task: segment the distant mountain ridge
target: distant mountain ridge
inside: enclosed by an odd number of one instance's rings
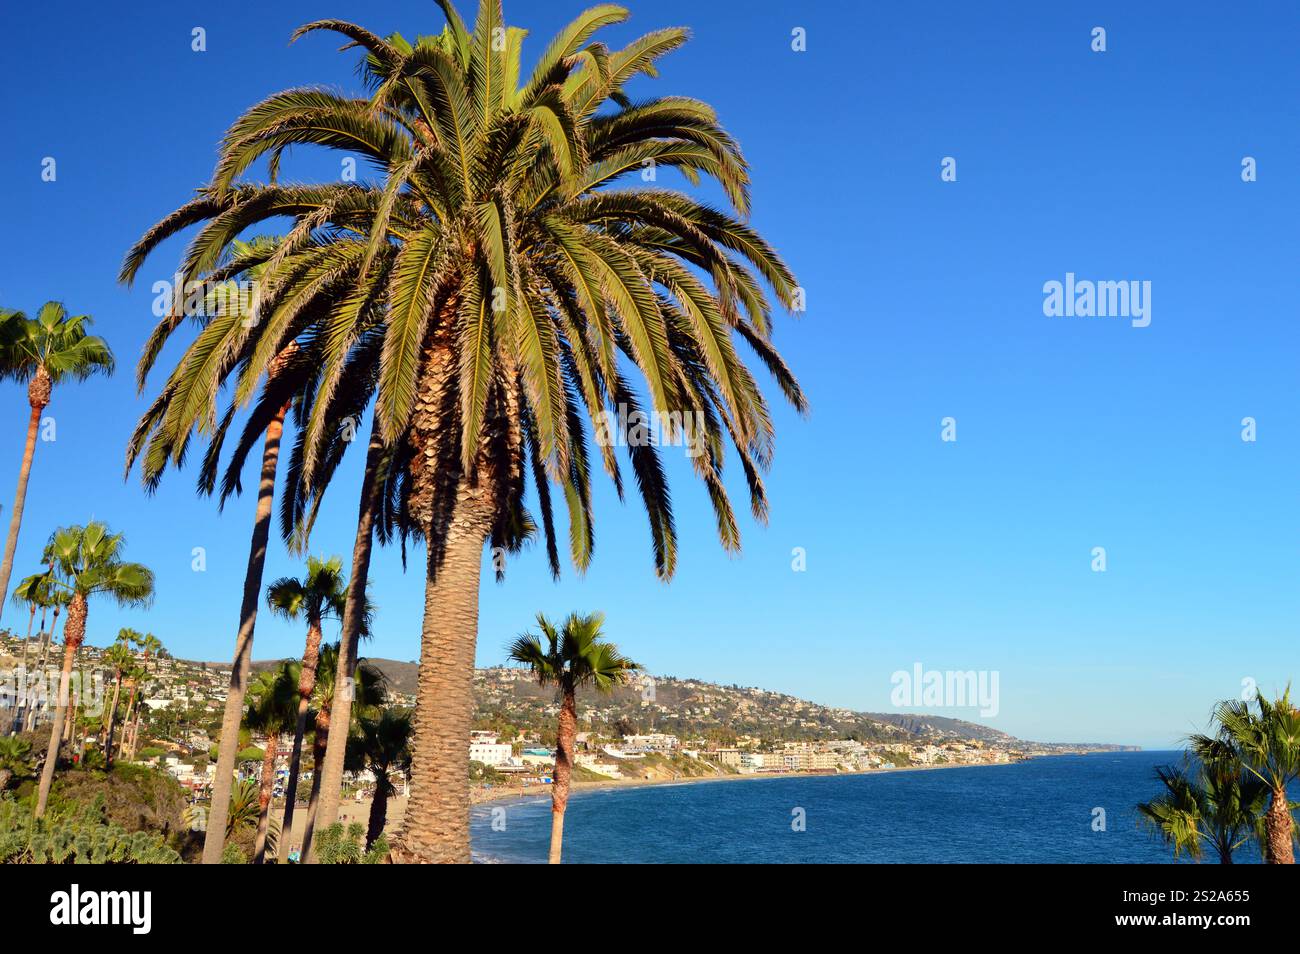
[[[643,731],[673,732],[683,738],[694,738],[724,729],[740,734],[777,734],[789,738],[855,737],[876,740],[916,741],[936,738],[974,740],[1009,747],[1022,743],[1042,748],[1119,750],[1136,747],[1102,744],[1029,742],[985,725],[949,717],[916,713],[864,712],[825,706],[782,693],[753,687],[725,686],[700,680],[669,677],[647,677],[654,688],[653,701],[646,702],[642,685],[621,688],[605,698],[588,693],[580,696],[580,715],[584,720]],[[546,711],[554,702],[553,693],[536,685],[519,670],[502,666],[475,670],[475,692],[479,719],[499,717],[521,727],[546,721]],[[381,670],[396,692],[413,697],[417,688],[418,662],[364,656],[365,661]],[[279,660],[254,661],[255,671],[277,665]],[[213,667],[228,668],[228,664],[208,663]]]

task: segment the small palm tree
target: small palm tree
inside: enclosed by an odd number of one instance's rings
[[[67,715],[69,687],[74,660],[85,637],[90,598],[96,596],[107,596],[124,606],[145,606],[151,601],[154,590],[154,573],[142,564],[123,561],[121,555],[126,541],[121,533],[113,533],[102,522],[92,521],[85,525],[61,528],[55,531],[47,545],[45,559],[53,564],[55,586],[70,597],[64,631],[64,660],[49,748],[39,784],[36,817],[44,815],[58,757],[60,743]]]
[[[119,632],[118,641],[103,653],[102,660],[113,676],[114,688],[111,705],[105,716],[102,747],[104,754],[106,768],[111,768],[117,708],[123,682],[129,676],[133,675],[136,668],[134,657],[127,642],[128,630],[124,629]]]
[[[261,672],[250,685],[248,694],[249,704],[244,724],[250,730],[265,734],[266,740],[259,790],[259,821],[254,846],[254,864],[264,864],[270,825],[270,817],[274,793],[275,767],[279,752],[279,737],[293,726],[296,718],[297,704],[298,665],[289,661],[284,661],[274,669]]]
[[[139,678],[133,680],[132,704],[135,700],[135,689],[143,678],[150,674],[150,657],[157,659],[164,650],[162,642],[151,633],[142,635],[136,632],[134,644],[143,654],[143,665],[134,672]],[[129,759],[134,760],[139,745],[139,733],[145,710],[144,705],[134,709],[135,718],[130,729]],[[132,706],[128,706],[124,726],[131,722]]]
[[[306,620],[307,634],[300,672],[298,709],[286,791],[286,806],[280,842],[280,858],[286,861],[293,834],[293,820],[303,744],[312,698],[316,685],[324,618],[341,619],[346,598],[347,584],[342,572],[342,561],[337,556],[325,561],[309,556],[306,575],[302,580],[286,576],[273,582],[267,589],[267,602],[273,612],[289,620]]]
[[[1258,835],[1270,793],[1267,785],[1243,768],[1233,752],[1220,741],[1197,736],[1192,739],[1194,756],[1185,767],[1161,766],[1155,771],[1165,790],[1159,797],[1137,806],[1141,821],[1156,831],[1173,850],[1176,858],[1185,853],[1199,863],[1207,846],[1215,852],[1221,864],[1233,864],[1233,851]]]
[[[1264,819],[1264,855],[1268,864],[1294,864],[1295,827],[1287,791],[1288,784],[1300,777],[1300,712],[1289,701],[1289,687],[1278,700],[1271,701],[1257,691],[1254,710],[1245,700],[1231,700],[1220,703],[1214,711],[1214,719],[1219,727],[1217,740],[1233,752],[1241,765],[1269,788],[1270,800]],[[1195,741],[1200,745],[1208,741],[1198,737]]]
[[[37,608],[48,606],[47,600],[50,584],[48,572],[25,577],[15,588],[12,599],[16,605],[26,605],[29,610],[29,622],[23,644],[21,671],[24,682],[20,689],[20,704],[16,711],[15,720],[11,734],[16,733],[25,721],[25,714],[28,707],[27,696],[29,646]],[[43,610],[42,630],[44,625],[44,608]]]
[[[3,558],[0,562],[0,594],[7,593],[23,513],[28,482],[42,414],[50,402],[53,386],[68,379],[83,380],[96,373],[112,374],[114,366],[113,354],[104,340],[86,332],[92,321],[87,315],[69,317],[62,303],[51,301],[42,306],[34,320],[19,311],[0,312],[0,377],[27,384],[30,414],[24,450]]]
[[[386,825],[388,800],[396,793],[395,779],[409,772],[411,757],[410,745],[413,729],[411,711],[402,709],[384,709],[377,718],[360,718],[358,726],[359,731],[353,742],[353,765],[368,769],[375,777],[376,783],[370,811],[365,845],[370,850],[383,834]]]
[[[226,838],[228,839],[241,829],[245,829],[256,825],[260,816],[259,795],[259,784],[250,779],[237,782],[233,787],[229,810],[226,821]]]
[[[41,607],[40,642],[40,656],[35,670],[44,677],[54,632],[58,626],[58,620],[62,610],[70,603],[70,596],[63,590],[55,587],[52,562],[45,573],[40,575],[43,579],[44,585],[38,589],[36,597]],[[24,730],[31,731],[35,729],[37,710],[36,700],[30,698],[23,726]],[[52,610],[52,617],[48,631],[46,627],[46,615]]]
[[[0,738],[0,792],[4,792],[13,778],[24,776],[31,770],[30,756],[31,752],[31,744],[29,740],[15,736]]]
[[[552,824],[549,864],[560,864],[564,817],[570,788],[577,726],[576,707],[576,690],[589,685],[604,693],[611,692],[615,686],[625,683],[633,672],[642,669],[640,665],[622,656],[615,645],[602,641],[603,613],[582,616],[572,613],[565,621],[560,632],[540,612],[536,620],[547,642],[544,647],[540,637],[530,634],[521,635],[509,648],[509,659],[530,668],[541,686],[557,686],[561,700],[553,787]]]

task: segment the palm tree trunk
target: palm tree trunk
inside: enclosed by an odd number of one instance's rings
[[[112,748],[115,725],[116,710],[119,699],[122,680],[122,675],[119,670],[115,683],[114,693],[105,731],[102,749],[105,755],[105,769],[111,768],[113,755]]]
[[[265,860],[266,845],[273,799],[276,759],[278,755],[278,731],[268,731],[268,738],[263,762],[259,793],[260,813],[254,848],[253,864],[263,864]]]
[[[315,685],[317,668],[319,661],[319,649],[322,633],[320,620],[314,619],[309,622],[307,639],[303,656],[299,687],[299,699],[293,746],[289,766],[289,776],[286,788],[286,805],[278,856],[282,862],[287,862],[293,833],[293,822],[302,751],[311,698]]]
[[[1293,824],[1289,808],[1287,792],[1284,786],[1273,790],[1270,804],[1265,815],[1265,827],[1267,840],[1266,851],[1267,864],[1294,864],[1292,833]]]
[[[19,704],[10,734],[14,736],[25,722],[26,716],[29,678],[27,665],[29,644],[35,616],[36,607],[34,603],[30,605],[29,624],[23,647],[23,654],[21,666],[21,684],[19,688]]]
[[[448,530],[441,566],[427,574],[421,650],[412,751],[411,792],[401,828],[393,840],[392,860],[411,863],[466,863],[470,862],[468,748],[473,708],[473,682],[481,560],[487,530],[482,524],[465,527],[459,515]]]
[[[223,719],[202,860],[203,864],[221,864],[238,747],[238,738],[251,666],[254,632],[271,520],[276,472],[286,404],[267,427],[258,496],[231,676]]]
[[[119,758],[123,757],[123,753],[126,747],[126,734],[125,727],[131,720],[132,716],[135,712],[136,697],[138,689],[138,685],[133,682],[128,700],[128,705],[124,714],[123,727],[124,725],[123,737],[119,746]],[[134,759],[134,753],[132,753],[129,758]]]
[[[53,632],[56,627],[60,609],[56,603],[49,631],[45,633],[38,670],[42,675],[44,681],[49,651],[53,636]],[[29,723],[25,728],[30,731],[35,729],[36,708],[32,706],[29,713]],[[42,629],[44,629],[44,612],[43,614]]]
[[[562,701],[557,734],[557,748],[553,781],[552,826],[548,864],[561,864],[564,817],[570,792],[576,730],[576,694],[573,686],[565,685],[562,690]]]
[[[70,603],[65,624],[64,637],[65,647],[59,694],[56,700],[56,711],[52,727],[49,746],[39,785],[35,817],[40,818],[44,816],[58,758],[64,725],[68,710],[68,696],[74,659],[84,635],[88,608],[85,597],[76,593]]]
[[[386,825],[387,811],[387,806],[389,795],[389,783],[387,778],[377,778],[376,787],[369,814],[366,841],[366,849],[369,850],[377,839],[382,835]]]
[[[329,707],[324,707],[316,714],[313,742],[313,780],[302,840],[303,847],[300,857],[301,864],[309,862],[317,817],[322,781],[322,768],[329,739],[330,713]]]
[[[373,526],[378,485],[377,472],[383,448],[379,427],[373,423],[362,484],[356,536],[341,633],[333,696],[333,707],[341,724],[351,726],[352,689],[358,658],[359,641],[373,540]],[[327,744],[323,766],[318,767],[321,794],[313,827],[317,821],[322,829],[337,822],[341,795],[347,732],[336,734]],[[308,844],[303,856],[307,864],[314,861],[313,846]]]
[[[49,374],[41,367],[29,385],[29,400],[31,408],[24,450],[2,562],[0,562],[0,617],[6,600],[2,597],[7,595],[22,518],[29,479],[42,412],[48,403],[50,390]],[[44,398],[42,402],[36,390],[38,381],[43,382]]]
[[[510,413],[510,395],[484,419],[474,471],[467,474],[462,466],[454,377],[455,350],[450,340],[452,321],[440,322],[426,348],[408,433],[414,452],[409,463],[410,507],[423,526],[427,553],[425,599],[412,748],[411,791],[401,828],[394,837],[391,858],[395,862],[470,863],[468,749],[473,712],[473,687],[482,553],[497,511],[499,489],[513,485],[522,467],[522,457],[512,450],[504,456],[496,452],[499,447],[520,448],[520,416]],[[457,302],[449,299],[441,308],[453,312]]]

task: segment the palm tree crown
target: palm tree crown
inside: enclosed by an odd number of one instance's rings
[[[87,315],[68,316],[62,303],[51,301],[42,306],[34,319],[19,311],[0,311],[0,378],[26,383],[43,380],[44,403],[48,403],[50,386],[68,379],[83,380],[97,373],[112,374],[115,359],[105,340],[86,332],[93,320]]]
[[[47,545],[44,559],[53,561],[55,569],[55,584],[74,597],[88,598],[95,595],[105,595],[124,606],[145,606],[151,601],[154,588],[154,573],[143,564],[124,561],[121,556],[125,542],[123,534],[111,532],[103,522],[92,521],[85,525],[65,527],[55,531]]]
[[[559,630],[540,612],[536,619],[546,641],[544,646],[541,637],[531,634],[523,634],[511,644],[508,653],[509,659],[529,667],[541,686],[554,685],[562,689],[570,690],[589,685],[601,692],[609,692],[643,667],[621,655],[615,646],[602,641],[603,613],[584,615],[570,614]]]
[[[288,619],[306,618],[309,623],[318,625],[324,619],[329,617],[342,618],[346,594],[346,580],[342,571],[342,561],[338,556],[325,560],[308,556],[307,572],[303,579],[292,577],[279,578],[269,585],[267,591],[267,602],[272,611]]]
[[[237,236],[271,218],[293,216],[297,224],[282,240],[254,255],[262,271],[253,302],[259,321],[211,320],[183,374],[169,380],[155,418],[142,422],[145,432],[168,416],[166,443],[179,461],[189,428],[210,417],[214,381],[238,366],[236,393],[246,399],[286,340],[305,335],[314,346],[314,404],[306,416],[301,481],[315,483],[334,401],[376,394],[379,427],[408,480],[390,486],[401,529],[431,535],[435,556],[450,519],[447,489],[482,482],[490,491],[483,503],[495,542],[510,547],[533,528],[521,507],[526,456],[537,489],[553,572],[558,572],[547,479],[559,485],[569,511],[571,558],[585,568],[593,545],[585,417],[596,437],[602,465],[623,492],[606,408],[641,414],[641,401],[619,364],[620,355],[640,371],[651,411],[661,414],[670,433],[688,414],[700,427],[693,467],[707,486],[724,546],[737,548],[740,536],[721,476],[724,442],[732,442],[744,468],[755,516],[767,514],[760,472],[771,459],[773,430],[765,401],[734,345],[745,341],[800,410],[803,394],[770,343],[770,307],[760,281],[788,308],[797,307],[797,282],[773,249],[742,218],[748,211],[748,166],[708,105],[680,96],[631,103],[623,85],[686,40],[684,29],[659,30],[614,53],[591,38],[598,29],[626,18],[626,10],[606,5],[585,12],[554,39],[525,82],[519,65],[523,31],[505,26],[498,0],[483,0],[472,33],[447,1],[443,33],[410,41],[396,34],[385,39],[344,21],[317,21],[297,32],[338,31],[366,52],[361,69],[372,95],[355,99],[311,88],[281,92],[254,107],[228,131],[212,182],[199,197],[148,232],[127,257],[122,277],[129,281],[152,249],[168,235],[202,222],[182,263],[184,278],[229,274]],[[381,183],[289,186],[235,182],[258,160],[302,143],[361,153],[384,175]],[[671,505],[657,447],[627,440],[627,449],[651,522],[657,570],[671,576],[677,553]],[[649,168],[720,181],[734,215],[663,188],[609,188],[617,179]],[[167,316],[155,335],[164,340],[181,316]],[[315,306],[323,289],[336,290],[326,312]]]

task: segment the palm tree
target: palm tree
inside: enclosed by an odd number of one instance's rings
[[[315,689],[320,653],[323,620],[329,617],[342,618],[346,594],[346,580],[342,577],[342,559],[335,557],[325,560],[308,557],[306,576],[301,580],[290,577],[277,578],[267,589],[267,604],[273,612],[290,620],[306,619],[307,634],[300,672],[298,709],[286,791],[286,806],[280,842],[280,859],[286,861],[294,831],[292,827],[303,744],[312,697]]]
[[[86,332],[92,321],[87,315],[69,316],[61,303],[51,301],[43,305],[33,320],[20,311],[0,311],[0,377],[27,384],[30,413],[24,450],[3,557],[0,561],[0,594],[7,592],[23,513],[28,482],[43,411],[50,403],[53,386],[67,380],[83,380],[97,373],[111,374],[114,367],[113,354],[104,340]]]
[[[1137,806],[1141,820],[1156,831],[1174,851],[1175,859],[1184,853],[1199,862],[1207,845],[1214,850],[1221,864],[1233,864],[1233,851],[1257,835],[1269,797],[1269,789],[1263,782],[1242,768],[1233,751],[1220,741],[1197,736],[1192,739],[1195,756],[1186,767],[1160,766],[1155,771],[1165,790],[1159,797]]]
[[[124,629],[119,632],[118,641],[103,653],[101,658],[114,677],[114,688],[111,704],[105,716],[102,746],[106,768],[111,768],[116,714],[123,681],[135,668],[135,660],[127,642],[128,630]]]
[[[313,863],[313,839],[319,810],[322,781],[322,770],[332,724],[343,726],[341,700],[347,698],[348,729],[341,735],[349,735],[358,717],[372,715],[387,699],[386,679],[380,669],[363,662],[358,664],[351,683],[345,683],[344,692],[336,696],[340,652],[338,643],[321,646],[310,718],[313,725],[313,781],[302,838],[304,863]],[[361,635],[368,637],[373,608],[367,601]],[[335,722],[336,714],[341,721]]]
[[[10,734],[15,734],[23,726],[29,704],[27,700],[30,682],[28,664],[29,646],[37,607],[47,605],[47,599],[50,586],[48,573],[30,575],[23,579],[15,589],[12,598],[16,605],[26,605],[29,609],[29,622],[23,644],[23,653],[21,667],[23,684],[19,688],[19,696],[21,703],[15,715],[15,719]],[[45,625],[42,619],[42,630]]]
[[[524,634],[511,644],[508,655],[511,660],[528,667],[540,685],[557,687],[561,703],[553,784],[552,822],[549,864],[561,864],[564,817],[569,797],[577,728],[576,693],[580,687],[591,686],[601,693],[610,693],[615,686],[623,684],[641,666],[622,656],[613,644],[602,641],[604,614],[568,615],[559,631],[540,612],[536,618],[547,644],[538,635]]]
[[[252,311],[215,293],[240,276],[256,278],[269,261],[283,262],[285,248],[269,238],[243,243],[231,234],[215,257],[187,256],[178,289],[203,278],[215,291],[204,297],[196,316],[204,326],[138,425],[127,450],[128,470],[139,457],[146,488],[155,489],[167,464],[181,465],[193,430],[210,431],[210,443],[199,480],[200,493],[211,494],[216,487],[221,451],[238,403],[247,401],[265,370],[261,398],[249,416],[221,485],[221,505],[241,490],[240,476],[245,457],[260,440],[262,448],[260,479],[233,662],[220,738],[235,738],[251,670],[252,649],[285,419],[291,403],[311,408],[314,381],[321,371],[321,347],[301,348],[294,338],[340,309],[335,286],[290,285],[286,302],[272,297],[255,302]],[[203,858],[205,864],[221,863],[224,826],[221,821],[230,800],[237,748],[224,742],[220,745]],[[189,209],[158,224],[130,251],[121,273],[122,282],[131,283],[148,255],[162,239],[193,221]],[[290,482],[282,511],[287,536],[302,532],[302,546],[320,500]],[[165,342],[187,314],[175,306],[154,329],[136,373],[141,388]],[[352,377],[343,375],[342,399],[332,403],[329,421],[334,424],[364,409],[364,393],[354,410]],[[231,406],[215,425],[217,398],[229,375],[255,362],[257,373],[241,375]],[[322,439],[329,447],[320,453],[331,473],[350,441],[340,439],[337,428]],[[286,309],[304,319],[286,331],[281,322],[256,320],[263,311],[277,314]],[[291,475],[305,449],[300,440],[291,463]],[[267,346],[274,352],[269,365],[263,359]]]
[[[288,335],[315,353],[298,484],[304,499],[318,500],[337,458],[327,440],[342,402],[363,409],[374,394],[376,423],[386,456],[376,520],[380,532],[422,537],[428,552],[411,803],[393,850],[397,860],[469,861],[467,767],[464,751],[471,721],[480,564],[484,545],[513,552],[537,527],[522,504],[526,477],[534,480],[552,573],[560,571],[550,484],[557,485],[569,514],[571,558],[581,571],[593,548],[588,425],[604,468],[622,494],[616,447],[624,445],[649,516],[656,571],[666,580],[676,569],[676,530],[659,449],[631,423],[652,412],[668,438],[683,441],[713,506],[723,546],[739,549],[739,528],[721,477],[725,448],[735,447],[758,520],[768,510],[761,474],[771,461],[774,432],[765,398],[735,347],[737,338],[756,354],[797,409],[806,406],[799,387],[770,341],[771,314],[764,282],[787,309],[801,307],[796,281],[774,250],[742,220],[748,211],[748,172],[740,150],[707,105],[681,96],[631,104],[623,86],[685,40],[684,29],[661,30],[613,52],[591,38],[599,28],[626,19],[626,10],[607,6],[585,12],[557,36],[522,86],[519,59],[522,31],[506,27],[498,0],[482,0],[472,33],[448,0],[441,0],[446,28],[414,43],[335,20],[307,24],[296,35],[332,29],[366,52],[362,68],[373,95],[353,99],[317,90],[281,92],[254,107],[229,130],[212,180],[196,199],[160,223],[131,251],[124,275],[167,236],[202,222],[183,263],[186,276],[220,270],[238,235],[273,219],[293,217],[294,227],[267,257],[259,292],[266,316],[255,332],[232,333],[232,356],[245,398]],[[236,182],[259,158],[307,144],[361,152],[384,171],[382,183],[290,186]],[[721,184],[734,216],[667,189],[608,189],[615,179],[647,169],[679,169],[690,181],[709,176]],[[179,456],[195,417],[174,394],[163,402],[177,409],[164,444]],[[323,288],[337,289],[328,316],[306,315],[301,302]],[[618,356],[639,370],[650,402],[645,412]]]
[[[389,799],[396,794],[394,779],[409,771],[411,758],[410,743],[413,731],[410,711],[389,708],[382,711],[377,718],[360,718],[359,731],[353,742],[353,757],[357,766],[368,769],[376,778],[375,790],[370,809],[365,845],[368,850],[383,833],[387,820],[387,807]]]
[[[139,648],[143,657],[143,663],[138,675],[142,678],[148,677],[150,673],[150,657],[157,659],[163,651],[163,643],[151,633],[142,635],[135,633],[135,643]],[[130,731],[129,759],[134,760],[138,748],[140,727],[144,712],[144,706],[135,709],[135,718]],[[129,704],[125,724],[131,719],[132,708]],[[135,700],[135,690],[137,683],[133,682],[132,704]]]
[[[129,691],[129,695],[123,721],[124,728],[118,750],[120,757],[135,758],[133,749],[128,755],[122,756],[127,750],[127,727],[131,724],[133,716],[136,712],[137,696],[141,687],[143,671],[139,666],[132,666],[126,674],[123,681]],[[138,631],[132,628],[124,628],[119,631],[118,641],[130,651],[134,660],[134,651],[141,646],[145,637]]]
[[[259,789],[260,814],[254,847],[254,864],[264,864],[273,800],[276,766],[279,750],[279,737],[293,726],[296,718],[298,673],[296,664],[285,660],[277,668],[260,672],[250,685],[248,695],[250,702],[244,726],[267,737]]]
[[[54,634],[58,626],[58,621],[61,611],[70,604],[71,598],[68,593],[54,585],[52,563],[49,572],[49,589],[42,592],[41,655],[36,669],[44,677]],[[36,705],[30,705],[28,711],[25,729],[31,731],[35,729],[36,717]],[[53,610],[49,629],[45,631],[45,612],[47,608]],[[66,616],[64,630],[66,631]]]
[[[1300,776],[1300,713],[1289,701],[1289,686],[1279,699],[1271,701],[1257,691],[1254,711],[1246,700],[1229,700],[1221,703],[1214,709],[1214,721],[1220,726],[1216,738],[1194,737],[1194,743],[1203,747],[1214,740],[1231,750],[1241,765],[1269,790],[1269,805],[1264,817],[1264,854],[1266,862],[1272,864],[1294,864],[1295,827],[1286,787]]]
[[[43,817],[56,765],[67,712],[69,686],[74,659],[85,637],[90,598],[101,595],[107,596],[124,606],[145,606],[151,601],[154,590],[154,573],[142,564],[126,562],[120,558],[126,542],[122,534],[112,532],[102,522],[92,521],[86,524],[61,528],[53,533],[46,548],[46,556],[54,564],[54,585],[70,597],[64,631],[64,659],[56,710],[51,732],[49,749],[42,772],[38,793],[36,817]]]

